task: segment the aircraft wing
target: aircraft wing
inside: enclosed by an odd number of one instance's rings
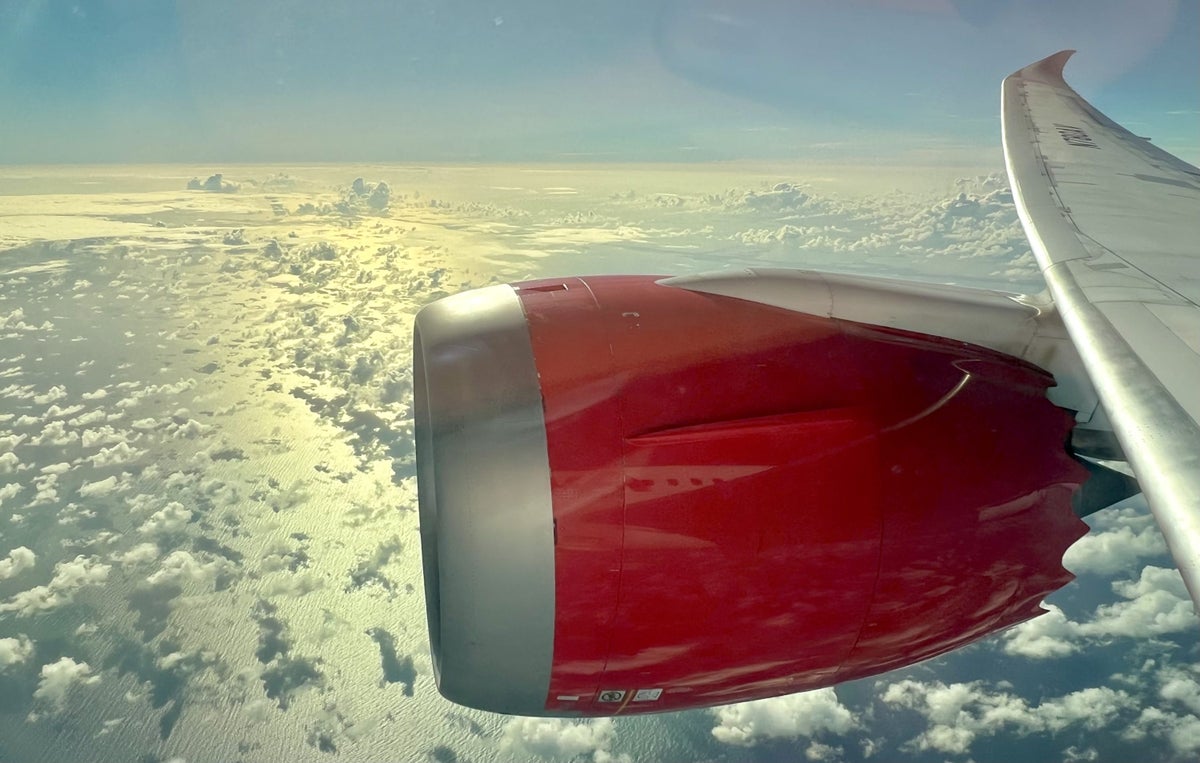
[[[1003,140],[1007,169],[1020,218],[1051,293],[1139,481],[1191,595],[1200,611],[1200,170],[1127,131],[1086,102],[1062,78],[1063,67],[1074,51],[1065,50],[1026,67],[1004,79],[1002,91]]]

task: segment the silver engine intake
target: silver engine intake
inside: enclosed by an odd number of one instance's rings
[[[517,714],[544,715],[553,659],[555,605],[554,532],[546,432],[538,374],[523,306],[512,286],[493,286],[448,297],[420,310],[414,326],[414,387],[420,526],[428,621],[435,676],[441,694],[464,705]]]

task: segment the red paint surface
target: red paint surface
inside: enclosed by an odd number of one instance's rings
[[[1070,495],[1085,476],[1063,449],[1072,420],[1044,399],[1050,376],[1018,360],[958,342],[809,316],[734,299],[657,286],[649,277],[596,277],[519,284],[543,389],[557,538],[555,656],[547,708],[554,711],[604,714],[660,711],[731,702],[826,686],[925,659],[1037,614],[1039,600],[1071,579],[1061,566],[1062,552],[1087,529],[1070,511]],[[664,689],[655,701],[600,702],[601,690]]]

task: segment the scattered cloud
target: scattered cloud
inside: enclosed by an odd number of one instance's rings
[[[99,675],[94,675],[90,666],[85,662],[77,662],[71,658],[63,656],[57,661],[43,666],[41,670],[41,678],[37,687],[33,694],[34,699],[51,704],[57,710],[61,710],[65,704],[67,696],[73,686],[79,685],[84,686],[98,684],[101,679]]]
[[[812,761],[830,761],[839,760],[844,757],[844,749],[840,746],[834,746],[815,741],[811,741],[805,750],[805,758]]]
[[[77,428],[81,428],[103,423],[108,419],[109,414],[104,409],[94,409],[73,418],[69,422],[70,426]]]
[[[5,501],[14,497],[22,492],[22,486],[17,483],[8,483],[0,487],[0,505],[2,505]]]
[[[271,576],[264,584],[262,588],[262,594],[269,596],[303,596],[325,587],[325,580],[321,575],[310,570],[302,570],[298,572]]]
[[[188,190],[197,190],[218,193],[234,193],[239,189],[239,185],[223,179],[223,174],[217,173],[209,177],[203,182],[194,177],[188,182],[186,186]]]
[[[127,441],[120,441],[107,448],[102,447],[100,451],[88,458],[94,467],[99,468],[124,465],[137,460],[146,452],[140,449],[131,447]]]
[[[98,558],[80,555],[71,560],[57,563],[54,568],[54,574],[49,584],[32,588],[12,596],[8,602],[0,603],[0,612],[15,612],[25,617],[56,609],[74,602],[76,594],[85,587],[100,585],[107,582],[111,566],[100,562]]]
[[[134,546],[126,551],[115,554],[111,557],[112,561],[124,567],[135,566],[153,561],[161,554],[159,548],[155,543],[144,542]]]
[[[0,474],[11,474],[21,469],[21,462],[15,453],[9,451],[0,453]]]
[[[168,535],[181,531],[193,518],[193,512],[178,502],[173,501],[151,515],[139,529],[143,534],[158,535]]]
[[[20,546],[10,551],[5,559],[0,559],[0,580],[5,580],[14,577],[23,571],[34,567],[36,563],[36,554],[26,546]]]
[[[0,437],[0,452],[11,452],[28,438],[23,434],[11,433]]]
[[[729,745],[750,746],[769,739],[811,737],[827,733],[843,734],[858,726],[859,722],[852,712],[841,703],[833,688],[812,691],[721,707],[713,710],[718,722],[711,734],[718,740]]]
[[[1145,707],[1135,721],[1124,729],[1121,735],[1127,741],[1142,743],[1149,738],[1165,739],[1175,753],[1192,758],[1200,751],[1200,719],[1193,715],[1186,715],[1154,707]]]
[[[172,436],[189,439],[195,439],[203,436],[211,431],[212,427],[194,419],[189,418],[182,421],[173,421],[166,426],[166,432]]]
[[[171,553],[162,560],[158,570],[145,579],[150,586],[167,585],[176,585],[184,581],[199,583],[212,583],[228,566],[228,561],[218,557],[206,562],[186,551],[178,550]]]
[[[1110,642],[1114,638],[1143,639],[1185,632],[1195,627],[1196,615],[1179,572],[1175,569],[1147,566],[1141,570],[1138,579],[1117,580],[1112,583],[1112,589],[1122,600],[1099,606],[1088,620],[1072,621],[1057,605],[1046,605],[1047,613],[1009,629],[1002,634],[1003,649],[1007,654],[1038,659],[1060,658],[1075,653],[1088,644],[1097,645]]]
[[[111,476],[94,482],[84,482],[80,487],[78,491],[80,498],[91,498],[105,496],[117,491],[120,486],[120,482],[116,476]]]
[[[1100,752],[1094,747],[1085,747],[1071,746],[1062,752],[1064,763],[1093,763],[1100,760]]]
[[[1007,691],[992,691],[981,682],[946,684],[940,681],[926,682],[908,679],[885,686],[880,701],[889,706],[914,710],[926,719],[927,728],[907,744],[911,749],[959,755],[968,754],[976,740],[1009,731],[1021,736],[1033,734],[1054,734],[1074,726],[1095,731],[1113,724],[1117,719],[1137,711],[1139,701],[1124,691],[1103,687],[1089,688],[1031,705],[1027,700]]]
[[[47,405],[64,399],[69,396],[65,387],[61,385],[54,385],[47,392],[36,395],[32,398],[34,403],[38,405]]]
[[[1138,579],[1113,582],[1113,591],[1126,600],[1098,607],[1093,620],[1081,626],[1084,633],[1101,637],[1120,636],[1131,638],[1143,638],[1181,632],[1196,627],[1196,613],[1178,570],[1151,566],[1143,568]]]
[[[283,655],[269,662],[262,672],[263,687],[267,697],[275,701],[280,709],[286,710],[298,692],[310,688],[317,689],[325,684],[325,677],[320,667],[320,659]]]
[[[95,429],[84,430],[80,433],[82,448],[90,449],[107,445],[126,444],[126,435],[118,431],[111,426],[106,425]]]
[[[513,717],[503,727],[501,745],[502,749],[547,760],[589,759],[597,763],[625,763],[632,759],[626,755],[613,755],[612,746],[616,738],[614,722],[609,718],[594,719],[589,721],[575,721],[553,718]]]
[[[1070,547],[1064,556],[1063,565],[1077,575],[1090,574],[1111,575],[1133,569],[1141,561],[1148,558],[1165,556],[1167,548],[1160,532],[1149,513],[1131,508],[1105,510],[1097,519],[1098,526]]]
[[[69,429],[67,423],[61,420],[53,420],[43,426],[39,435],[32,440],[32,444],[57,449],[62,449],[77,444],[81,437],[76,431]]]
[[[377,545],[372,553],[365,558],[360,560],[358,564],[350,573],[350,582],[347,589],[358,588],[371,584],[376,584],[389,591],[393,590],[394,584],[384,573],[385,567],[391,562],[392,558],[402,552],[403,544],[398,535],[394,535]]]
[[[0,672],[9,667],[23,663],[33,654],[34,648],[33,642],[25,636],[19,636],[15,638],[9,637],[0,638]]]
[[[1046,613],[1006,631],[1003,636],[1003,648],[1006,654],[1036,659],[1049,659],[1066,657],[1079,651],[1082,647],[1080,624],[1071,621],[1058,606],[1051,604],[1044,605]]]
[[[84,410],[85,406],[81,404],[72,405],[65,408],[59,406],[56,404],[50,406],[43,415],[45,419],[69,418]]]
[[[59,498],[57,487],[59,480],[59,475],[54,473],[50,473],[39,476],[33,480],[36,489],[36,493],[30,506],[37,506],[53,504],[57,503]]]

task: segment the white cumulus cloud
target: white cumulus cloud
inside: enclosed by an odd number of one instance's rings
[[[1137,580],[1117,581],[1113,583],[1113,590],[1127,600],[1097,608],[1095,619],[1083,625],[1083,632],[1099,636],[1121,636],[1140,638],[1184,631],[1196,627],[1196,617],[1192,603],[1178,571],[1174,569],[1146,566]]]
[[[0,452],[10,452],[27,439],[27,436],[23,434],[11,433],[0,437]]]
[[[123,443],[127,438],[112,427],[106,425],[90,430],[84,430],[81,434],[82,446],[87,449],[117,443]]]
[[[72,427],[79,428],[100,424],[107,420],[108,414],[102,409],[95,409],[71,419],[69,423]]]
[[[40,433],[31,443],[38,445],[59,448],[76,444],[79,440],[79,434],[69,429],[63,420],[55,420],[45,424]]]
[[[1162,681],[1159,691],[1160,696],[1165,699],[1183,704],[1194,713],[1200,715],[1200,681],[1196,678],[1200,671],[1200,667],[1193,667],[1191,671],[1186,671],[1177,669],[1164,671],[1161,677]]]
[[[1107,510],[1097,521],[1097,528],[1072,545],[1064,555],[1063,565],[1077,575],[1087,574],[1110,575],[1135,568],[1140,560],[1166,554],[1167,550],[1161,534],[1147,511],[1131,508]]]
[[[1003,636],[1003,648],[1007,654],[1037,659],[1044,659],[1065,657],[1078,651],[1081,647],[1082,636],[1080,624],[1069,619],[1059,607],[1051,604],[1046,604],[1047,613],[1018,625],[1006,631]]]
[[[79,486],[79,498],[95,498],[99,495],[107,495],[129,489],[124,480],[131,479],[127,471],[119,477],[115,475],[104,477],[104,479],[93,482],[85,482]]]
[[[834,689],[827,688],[818,690],[715,708],[712,712],[716,715],[718,723],[712,730],[712,735],[722,743],[748,747],[766,739],[783,738],[812,737],[824,733],[842,734],[857,726],[858,721],[850,710],[840,703]]]
[[[150,516],[140,529],[144,534],[169,534],[183,529],[192,520],[192,512],[178,502],[171,502],[167,506]]]
[[[58,474],[50,473],[39,476],[33,480],[37,492],[30,506],[36,506],[43,505],[52,503],[58,500],[57,484],[58,482]]]
[[[55,567],[53,576],[49,584],[32,588],[12,596],[9,601],[0,605],[0,612],[15,612],[27,616],[59,608],[73,602],[76,594],[82,588],[103,583],[107,581],[111,566],[100,562],[98,558],[79,555],[72,560],[59,562]]]
[[[67,397],[68,393],[63,385],[55,385],[46,392],[40,395],[35,395],[33,399],[34,403],[40,405],[47,405]]]
[[[20,469],[21,465],[19,458],[12,451],[0,453],[0,474],[10,474]]]
[[[64,408],[54,404],[49,407],[43,416],[48,419],[55,419],[71,417],[84,410],[85,406],[81,404],[78,404]]]
[[[14,638],[10,637],[0,638],[0,672],[10,666],[25,662],[33,654],[33,642],[24,636]]]
[[[1196,617],[1193,606],[1178,570],[1146,565],[1137,579],[1117,580],[1112,583],[1112,588],[1123,600],[1098,607],[1089,620],[1073,621],[1056,605],[1045,605],[1047,613],[1009,629],[1002,635],[1003,649],[1007,654],[1037,659],[1046,659],[1062,657],[1075,653],[1087,644],[1106,643],[1115,637],[1141,639],[1183,632],[1195,627]]]
[[[967,754],[977,739],[1011,731],[1020,736],[1038,733],[1056,733],[1074,725],[1090,730],[1102,729],[1115,722],[1119,716],[1135,711],[1139,704],[1136,698],[1123,691],[1102,687],[1089,688],[1032,705],[1024,699],[1006,691],[991,691],[981,682],[947,684],[937,681],[928,683],[907,679],[887,686],[881,698],[885,704],[917,711],[928,721],[927,728],[906,745],[917,750],[959,755]]]
[[[131,447],[126,441],[120,441],[108,448],[104,448],[89,458],[93,466],[100,468],[108,466],[128,464],[143,455],[143,450]]]
[[[25,570],[33,568],[36,562],[36,554],[26,546],[20,546],[10,551],[5,559],[0,559],[0,580],[12,578]]]
[[[156,544],[149,542],[144,542],[134,546],[127,551],[114,554],[110,559],[124,567],[134,566],[155,560],[160,555],[160,550]]]
[[[1148,737],[1166,739],[1174,752],[1180,755],[1180,760],[1194,760],[1197,753],[1200,753],[1200,719],[1193,715],[1182,715],[1155,707],[1145,707],[1135,721],[1123,730],[1121,737],[1129,741],[1140,742]]]
[[[163,559],[159,569],[146,578],[146,582],[152,586],[170,583],[176,583],[186,580],[197,582],[211,582],[227,564],[226,560],[218,559],[205,563],[187,551],[178,550],[173,552]]]
[[[630,760],[627,756],[614,757],[610,751],[616,735],[612,719],[603,718],[582,722],[553,718],[513,717],[504,727],[501,745],[505,749],[549,760],[568,760],[588,757],[596,763],[608,763]]]
[[[53,704],[56,709],[61,709],[72,686],[77,685],[90,685],[99,683],[100,677],[92,674],[92,668],[85,662],[77,662],[69,657],[62,657],[58,661],[43,666],[41,670],[41,680],[33,695],[35,699]]]
[[[20,493],[22,489],[21,485],[17,483],[11,483],[0,486],[0,505],[4,504],[4,501],[13,497]]]

